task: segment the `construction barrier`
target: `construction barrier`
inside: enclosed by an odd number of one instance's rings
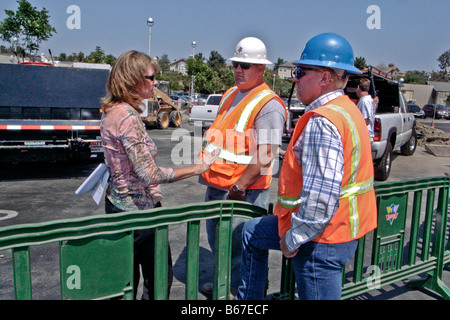
[[[450,299],[450,290],[442,280],[444,266],[450,262],[450,245],[448,239],[448,221],[450,177],[437,177],[388,183],[380,183],[375,185],[377,201],[378,221],[377,229],[359,240],[358,247],[353,260],[344,270],[343,275],[342,299],[348,299],[399,281],[404,281],[409,287],[431,289],[446,299]],[[295,299],[295,279],[290,259],[283,258],[280,292],[274,295],[273,299]],[[424,280],[406,281],[414,276],[426,274]]]
[[[116,298],[133,299],[133,230],[155,228],[155,287],[155,299],[167,299],[167,269],[169,225],[187,223],[186,242],[186,280],[185,299],[192,300],[198,299],[200,222],[205,219],[218,218],[214,259],[213,299],[224,300],[229,299],[230,281],[232,219],[237,216],[247,218],[257,217],[268,213],[263,209],[241,201],[212,201],[174,207],[53,221],[49,222],[18,225],[0,228],[0,250],[12,249],[15,299],[32,299],[30,247],[43,244],[58,243],[59,247],[61,299],[103,299]],[[450,250],[447,223],[450,177],[438,177],[380,184],[376,185],[378,216],[378,228],[361,239],[354,258],[343,273],[343,299],[347,299],[420,274],[427,274],[426,279],[408,283],[412,286],[429,288],[450,300],[450,291],[442,281],[443,267],[450,262]],[[280,292],[272,296],[276,299],[295,299],[295,282],[290,260],[283,257]]]
[[[168,238],[170,225],[187,223],[186,242],[186,281],[185,298],[190,301],[198,298],[200,222],[204,219],[218,218],[216,237],[214,269],[214,287],[212,299],[224,300],[229,298],[230,280],[232,221],[233,217],[252,218],[267,214],[266,210],[245,202],[235,201],[213,201],[167,208],[157,208],[148,210],[52,221],[48,222],[17,225],[0,228],[0,251],[11,248],[12,254],[15,300],[32,300],[32,291],[30,247],[50,243],[58,243],[59,247],[61,299],[109,299],[114,298],[133,299],[133,230],[155,228],[155,270],[155,299],[160,300],[167,299],[168,265],[167,265],[169,246]]]

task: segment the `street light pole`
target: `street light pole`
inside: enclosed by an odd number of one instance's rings
[[[275,93],[275,80],[276,74],[273,74],[273,90]]]
[[[150,56],[151,39],[151,27],[153,26],[154,22],[153,18],[149,17],[147,20],[147,24],[149,27],[149,33],[148,50],[148,55]]]
[[[191,78],[192,84],[191,95],[192,99],[192,103],[194,103],[194,74],[192,74]],[[193,41],[191,44],[191,45],[193,49],[193,58],[195,62],[195,48],[197,45],[196,41]]]

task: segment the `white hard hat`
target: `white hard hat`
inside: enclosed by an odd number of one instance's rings
[[[233,57],[228,60],[232,61],[241,62],[255,64],[264,64],[262,65],[273,64],[267,58],[267,52],[266,47],[263,42],[259,39],[254,37],[247,37],[238,42]]]

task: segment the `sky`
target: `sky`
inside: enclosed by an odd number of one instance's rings
[[[107,53],[117,57],[122,53],[132,49],[148,53],[149,37],[148,17],[153,18],[154,24],[151,29],[150,55],[159,57],[166,53],[171,61],[199,53],[208,58],[212,50],[216,50],[226,59],[232,57],[238,41],[247,36],[257,37],[265,43],[270,61],[275,62],[280,58],[290,62],[298,60],[307,41],[316,35],[325,32],[338,33],[349,41],[353,48],[355,57],[364,57],[369,65],[386,66],[392,62],[402,71],[417,70],[431,71],[440,69],[437,59],[441,54],[450,49],[450,0],[444,0],[276,0],[75,0],[27,0],[40,11],[44,7],[49,11],[50,24],[58,31],[51,39],[43,43],[40,51],[47,55],[50,48],[55,57],[62,53],[82,52],[87,55],[99,46]],[[0,22],[6,17],[5,10],[18,10],[17,0],[0,0]],[[198,44],[194,50],[191,45],[194,40]],[[0,40],[0,44],[9,44]]]

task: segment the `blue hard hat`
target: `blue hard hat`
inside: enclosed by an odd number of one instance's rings
[[[341,36],[333,33],[323,33],[314,37],[308,41],[301,55],[300,59],[293,64],[297,65],[312,65],[346,70],[349,74],[361,74],[362,72],[354,66],[354,60],[353,49],[347,40]]]

